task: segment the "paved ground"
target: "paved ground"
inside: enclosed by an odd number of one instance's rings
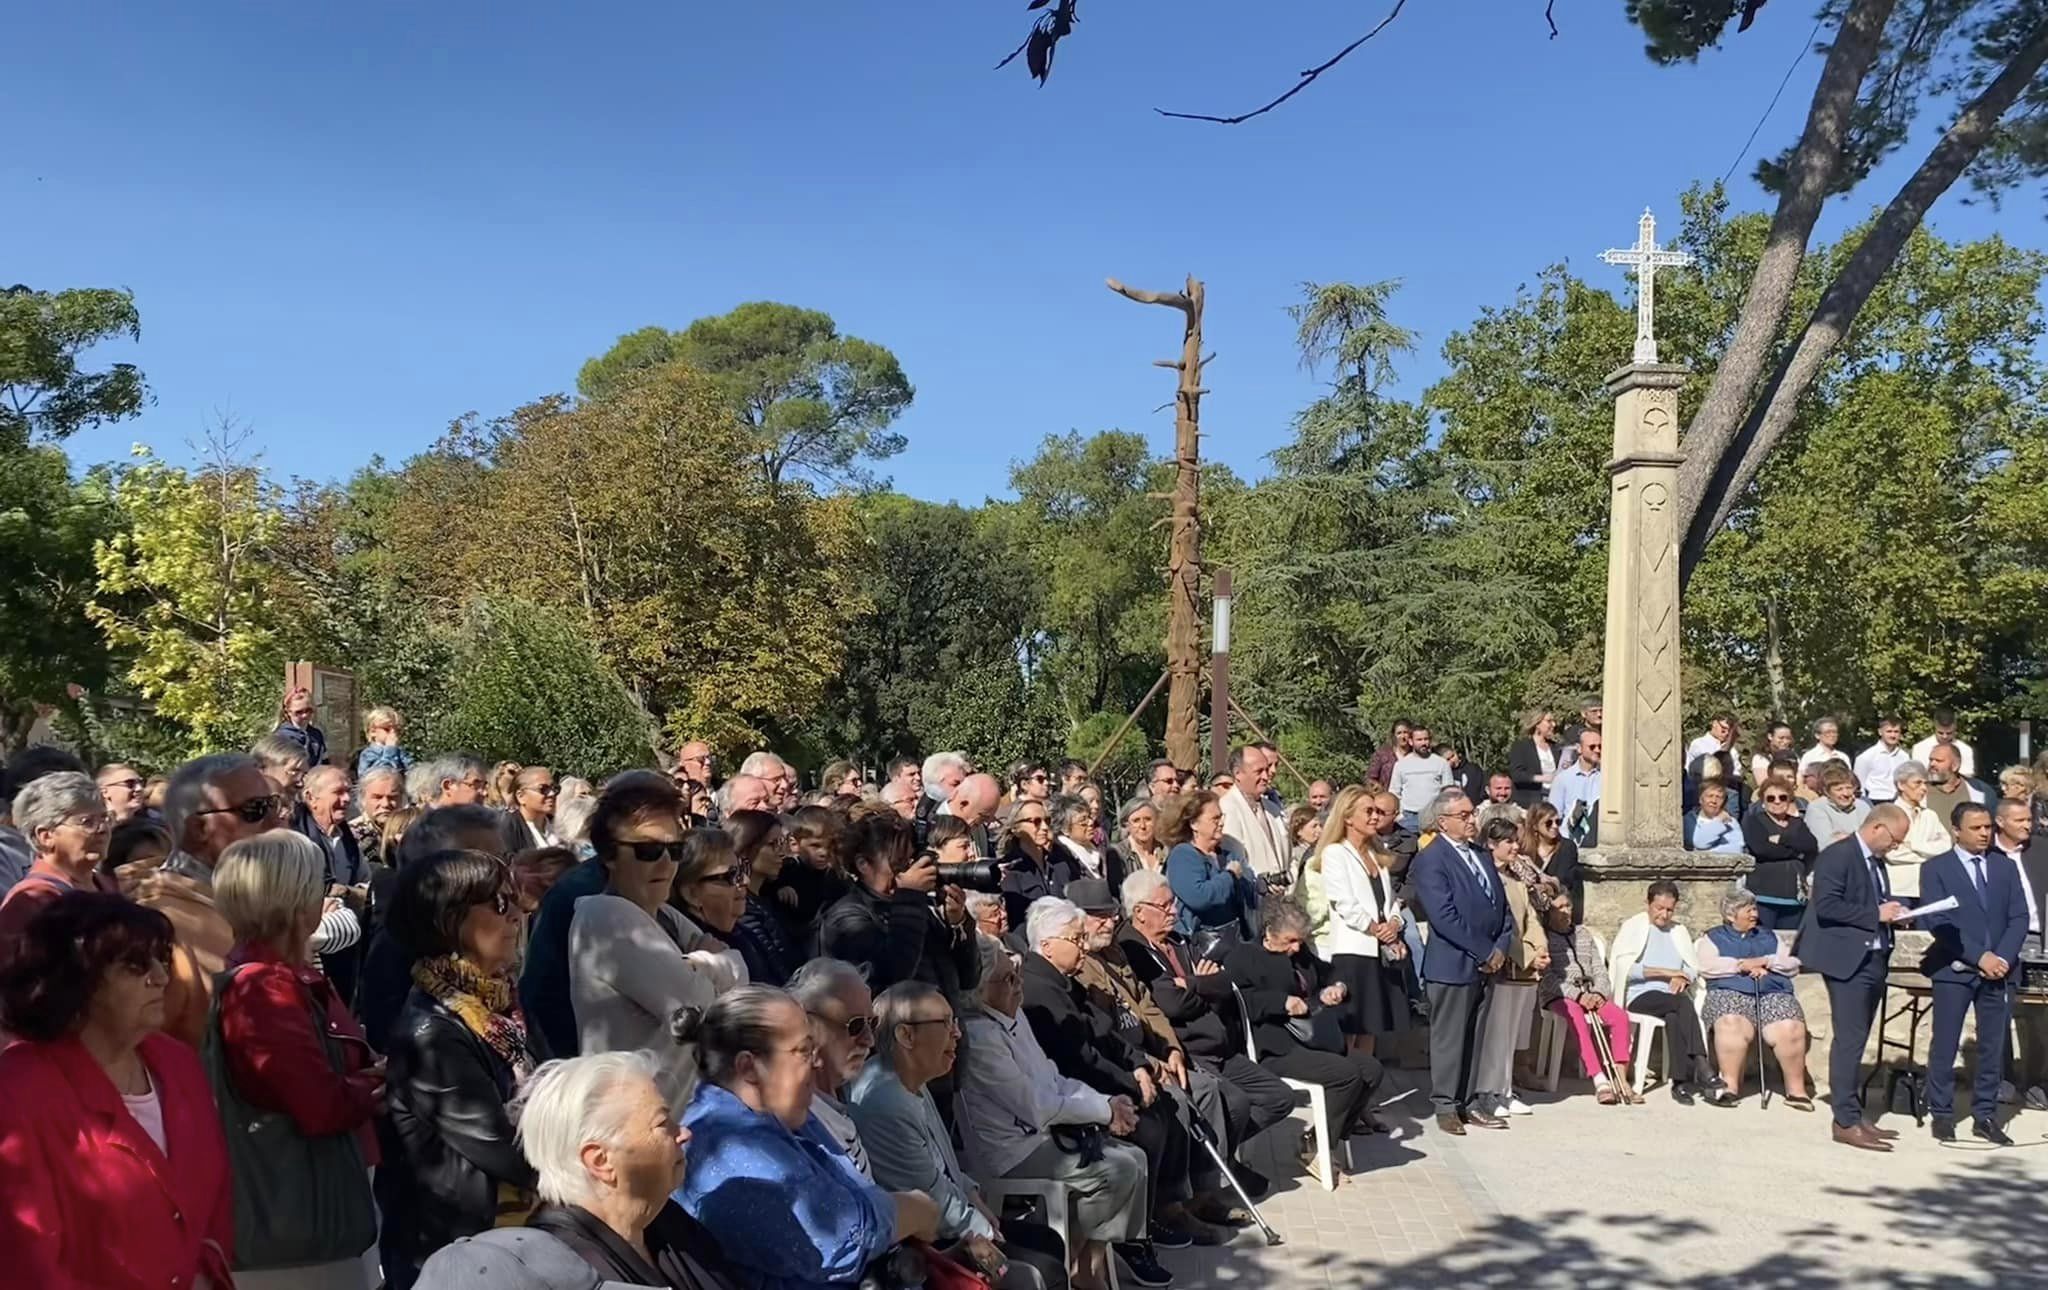
[[[1435,1132],[1417,1072],[1396,1070],[1388,1077],[1394,1099],[1381,1113],[1400,1134],[1358,1142],[1354,1159],[1363,1172],[1329,1194],[1274,1158],[1290,1131],[1279,1127],[1250,1150],[1254,1162],[1281,1181],[1261,1208],[1286,1243],[1267,1249],[1254,1227],[1225,1249],[1166,1253],[1180,1290],[1222,1290],[1436,1286],[1610,1290],[1681,1284],[1693,1290],[1803,1290],[1807,1287],[2048,1287],[2048,1112],[2022,1113],[2007,1126],[2019,1145],[2009,1149],[1938,1146],[1903,1113],[1882,1122],[1902,1132],[1896,1152],[1884,1157],[1832,1144],[1825,1105],[1805,1115],[1774,1099],[1766,1111],[1753,1093],[1737,1108],[1679,1107],[1658,1087],[1642,1107],[1599,1107],[1583,1081],[1566,1080],[1555,1098],[1527,1094],[1538,1110],[1507,1129],[1453,1138]]]

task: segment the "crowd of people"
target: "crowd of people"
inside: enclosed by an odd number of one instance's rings
[[[1608,944],[1586,925],[1582,849],[1596,845],[1602,743],[1597,703],[1571,729],[1538,712],[1494,775],[1404,721],[1358,783],[1308,782],[1292,810],[1275,789],[1279,749],[1248,743],[1208,779],[1159,761],[1129,801],[1111,801],[1079,761],[982,771],[957,751],[892,761],[873,778],[849,761],[828,764],[807,792],[790,760],[761,750],[723,777],[705,743],[595,785],[545,767],[408,753],[400,713],[374,708],[354,757],[330,748],[303,690],[248,752],[204,755],[157,778],[35,745],[6,763],[0,856],[0,1240],[23,1284],[90,1287],[663,1286],[694,1290],[988,1284],[1023,1290],[1171,1285],[1159,1250],[1227,1243],[1271,1185],[1243,1149],[1293,1114],[1300,1085],[1321,1089],[1322,1120],[1293,1130],[1279,1154],[1332,1188],[1344,1180],[1351,1139],[1390,1131],[1375,1109],[1387,1057],[1425,1026],[1435,1130],[1500,1129],[1527,1114],[1541,1029],[1574,1052],[1603,1105],[1636,1098],[1626,1073],[1658,1034],[1677,1100],[1734,1105],[1753,1044],[1770,1049],[1788,1106],[1815,1109],[1796,974],[1820,971],[1836,1012],[1829,1074],[1837,1140],[1885,1150],[1854,1101],[1865,1023],[1843,1074],[1844,1035],[1911,892],[1975,902],[1921,921],[1935,936],[1936,1065],[1953,1063],[1966,1008],[1980,1018],[1973,1130],[1994,1140],[2002,1072],[2030,1105],[2048,1108],[2048,1038],[2029,1020],[2009,1062],[1999,1021],[2023,961],[2039,958],[2048,872],[2048,763],[1984,781],[1946,713],[1922,748],[1903,749],[1897,721],[1852,762],[1827,721],[1803,755],[1782,723],[1746,759],[1724,714],[1688,750],[1686,841],[1753,861],[1698,936],[1679,921],[1679,887],[1658,881]],[[1953,1069],[1930,1080],[1938,1130],[1953,1121]],[[1028,1198],[1050,1183],[1059,1214]]]

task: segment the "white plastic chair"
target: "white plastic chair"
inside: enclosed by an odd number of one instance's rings
[[[1556,1093],[1559,1083],[1568,1046],[1568,1024],[1560,1015],[1545,1006],[1538,1011],[1535,1068],[1542,1072],[1540,1086],[1545,1093]]]
[[[1649,1046],[1652,1034],[1661,1039],[1663,1066],[1666,1081],[1672,1078],[1672,1063],[1670,1039],[1664,1020],[1653,1016],[1629,1012],[1632,1029],[1633,1088],[1639,1097],[1649,1084]]]
[[[1005,1200],[1015,1197],[1034,1199],[1045,1214],[1044,1222],[1059,1236],[1071,1259],[1074,1247],[1069,1232],[1071,1213],[1071,1193],[1067,1184],[1054,1180],[1004,1177],[998,1176],[980,1183],[982,1195],[992,1208],[1000,1214]],[[1109,1285],[1114,1290],[1119,1284],[1116,1268],[1117,1258],[1113,1253],[1108,1260]]]
[[[1337,1184],[1332,1169],[1332,1148],[1328,1130],[1327,1093],[1321,1085],[1282,1076],[1283,1081],[1290,1089],[1307,1095],[1315,1153],[1317,1175],[1324,1190],[1335,1191]],[[1246,1052],[1249,1059],[1256,1062],[1259,1056],[1247,1005],[1239,988],[1234,982],[1231,987],[1239,1016],[1244,1025]],[[1350,1164],[1348,1141],[1345,1145],[1347,1168]]]

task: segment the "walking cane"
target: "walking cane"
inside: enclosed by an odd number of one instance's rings
[[[1283,1244],[1283,1239],[1266,1221],[1232,1169],[1211,1128],[1198,1114],[1189,1114],[1189,1124],[1192,1134],[1208,1152],[1262,1232],[1269,1247]]]
[[[1765,1043],[1761,1018],[1761,993],[1752,994],[1752,1016],[1757,1054],[1757,1070],[1760,1088],[1760,1107],[1768,1110],[1771,1094],[1765,1069],[1764,1054]]]
[[[1594,1038],[1595,1046],[1610,1084],[1615,1088],[1621,1103],[1631,1105],[1639,1104],[1642,1099],[1635,1091],[1633,1086],[1614,1059],[1603,1019],[1596,1013],[1589,1017],[1589,1029]]]

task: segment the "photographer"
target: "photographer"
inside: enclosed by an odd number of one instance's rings
[[[819,930],[820,954],[854,963],[877,993],[902,980],[921,980],[937,986],[950,997],[973,989],[979,973],[972,921],[967,917],[963,893],[956,887],[940,888],[938,860],[933,852],[915,853],[913,827],[894,815],[873,815],[859,822],[853,831],[852,858],[856,887],[825,912]],[[956,825],[949,816],[933,820],[933,836],[943,838]]]

